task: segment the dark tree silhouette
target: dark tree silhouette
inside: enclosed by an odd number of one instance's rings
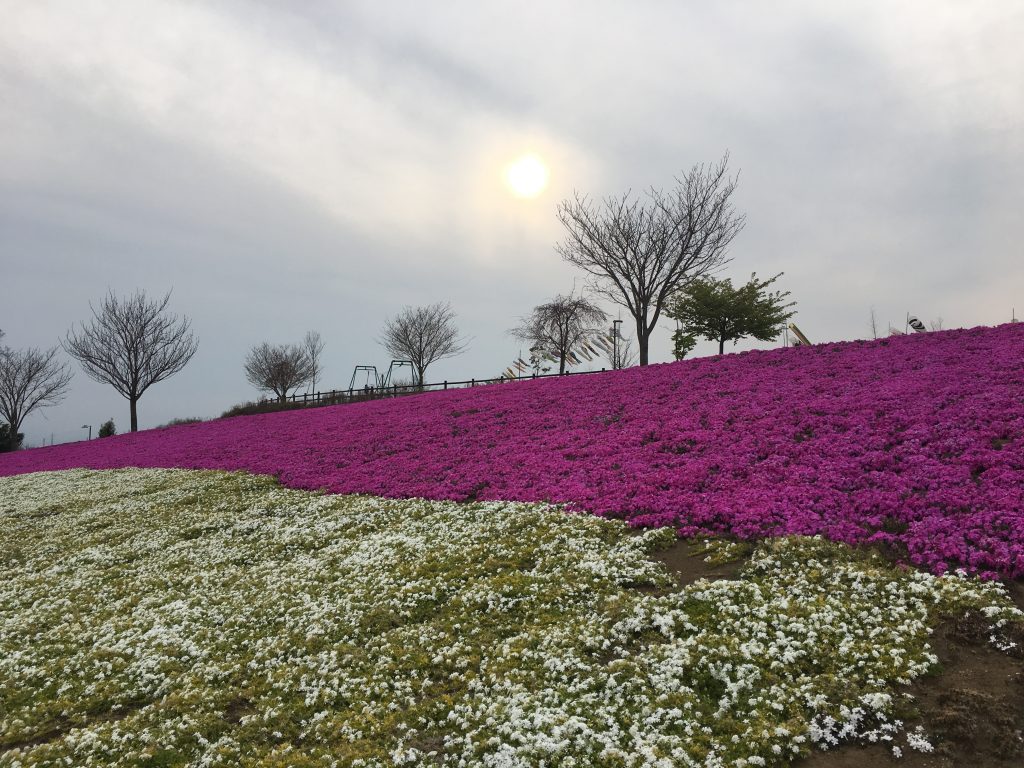
[[[467,344],[459,335],[455,322],[455,313],[448,303],[436,303],[428,306],[418,307],[407,307],[395,317],[386,320],[380,343],[393,358],[411,361],[416,375],[415,385],[422,386],[425,382],[425,376],[428,366],[441,359],[457,355],[465,351]]]
[[[159,299],[151,299],[141,290],[122,300],[110,292],[98,310],[90,305],[94,317],[78,329],[69,331],[64,343],[65,350],[80,363],[87,374],[97,382],[109,384],[130,402],[130,432],[138,431],[137,404],[142,395],[153,385],[181,371],[193,357],[199,344],[190,329],[190,321],[167,312],[171,291]]]
[[[306,333],[303,342],[303,346],[309,361],[310,368],[309,385],[310,391],[315,392],[317,380],[318,380],[322,371],[320,361],[325,345],[319,332],[315,331],[310,331]]]
[[[57,347],[45,350],[35,348],[16,350],[0,345],[0,415],[7,427],[0,439],[0,450],[17,449],[21,439],[20,428],[26,417],[36,410],[58,404],[65,395],[73,375],[66,365],[57,359]],[[0,330],[0,339],[5,335]]]
[[[606,318],[606,313],[582,297],[558,295],[550,301],[535,307],[530,316],[523,319],[520,325],[511,331],[513,336],[531,344],[531,352],[548,355],[559,362],[559,374],[565,374],[566,360],[591,339],[601,333],[600,325]]]
[[[248,381],[258,389],[273,392],[280,402],[284,402],[290,390],[295,389],[309,381],[313,374],[313,364],[306,346],[293,344],[274,345],[265,342],[250,349],[245,362],[245,370]]]
[[[718,164],[693,166],[669,193],[651,189],[643,200],[634,198],[630,192],[597,205],[581,194],[559,204],[558,216],[565,229],[565,239],[556,248],[564,260],[584,270],[591,278],[591,289],[628,310],[634,319],[641,366],[649,363],[649,339],[670,297],[689,280],[707,275],[727,263],[726,249],[743,226],[744,217],[735,212],[731,200],[737,181],[727,176],[728,154]]]
[[[609,336],[610,339],[608,357],[609,362],[613,370],[619,370],[630,367],[636,364],[637,357],[632,347],[632,338],[622,335],[617,326],[613,326],[612,330]]]
[[[747,337],[768,341],[777,339],[787,321],[796,313],[789,310],[796,302],[784,302],[790,292],[766,291],[783,273],[779,273],[770,279],[759,281],[754,273],[747,283],[737,288],[732,286],[731,280],[701,279],[690,282],[670,303],[667,314],[679,322],[682,333],[694,337],[702,337],[719,343],[719,355],[724,352],[725,343]]]

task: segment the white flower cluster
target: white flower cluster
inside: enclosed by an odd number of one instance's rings
[[[672,536],[663,530],[632,536],[622,523],[563,513],[552,506],[508,503],[456,503],[321,495],[279,488],[271,479],[238,474],[176,470],[70,471],[0,479],[0,767],[188,764],[199,766],[579,766],[755,766],[783,764],[816,742],[894,731],[888,719],[897,688],[935,664],[925,638],[941,613],[982,609],[995,627],[1022,620],[996,585],[956,576],[938,578],[888,569],[840,546],[814,539],[785,539],[760,546],[740,580],[696,583],[680,591],[646,552]],[[906,735],[909,746],[928,744],[922,731]]]

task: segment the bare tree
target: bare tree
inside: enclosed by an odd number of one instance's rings
[[[705,276],[727,263],[726,250],[743,226],[745,217],[735,212],[731,199],[737,180],[727,176],[728,154],[718,164],[695,166],[681,178],[676,178],[676,187],[669,193],[651,189],[644,199],[635,199],[629,191],[617,198],[609,197],[598,206],[580,194],[559,204],[558,216],[566,231],[565,240],[556,248],[564,260],[582,269],[590,276],[592,289],[629,311],[635,321],[641,366],[649,363],[649,339],[669,298],[690,279]]]
[[[309,381],[313,374],[313,365],[307,349],[304,345],[289,344],[275,345],[264,342],[250,349],[245,362],[245,370],[248,381],[258,389],[273,392],[280,402],[284,402],[290,390],[295,389]]]
[[[16,350],[3,346],[0,350],[0,416],[7,425],[7,447],[16,448],[19,442],[19,430],[25,418],[35,410],[58,404],[63,400],[73,375],[67,365],[57,359],[58,347],[42,350],[35,348]],[[4,333],[0,331],[0,339]]]
[[[130,432],[138,431],[137,404],[142,395],[153,385],[181,371],[193,357],[199,345],[190,328],[190,321],[167,312],[171,291],[158,299],[150,299],[144,291],[140,290],[122,300],[110,291],[98,310],[90,305],[93,316],[91,321],[82,324],[79,330],[71,329],[64,342],[64,349],[80,363],[87,374],[97,382],[109,384],[130,402]]]
[[[878,329],[875,308],[871,306],[869,322],[869,327],[872,335],[872,339],[878,339]]]
[[[611,333],[611,344],[609,348],[608,356],[609,362],[613,370],[619,370],[633,366],[637,362],[637,357],[632,347],[632,339],[622,335],[617,326],[613,326]]]
[[[530,316],[522,319],[521,324],[511,331],[512,335],[531,344],[531,350],[548,355],[559,362],[559,374],[565,374],[566,360],[591,339],[601,332],[600,324],[606,319],[606,313],[582,297],[558,295],[549,302],[536,306]]]
[[[943,330],[944,326],[944,322],[941,316],[934,320],[930,321],[929,325],[931,331],[939,331]]]
[[[436,303],[425,307],[407,307],[395,317],[386,320],[380,342],[393,358],[411,361],[415,372],[417,387],[425,384],[425,374],[428,366],[439,360],[460,354],[467,348],[466,340],[461,338],[455,325],[455,313],[448,303]]]
[[[316,392],[316,384],[321,372],[320,358],[325,346],[318,331],[308,331],[303,342],[303,346],[309,361],[310,368],[309,385],[310,391]]]

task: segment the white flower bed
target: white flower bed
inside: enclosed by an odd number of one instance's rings
[[[494,503],[469,504],[319,495],[282,489],[265,477],[179,470],[73,471],[0,479],[0,766],[100,765],[295,766],[778,766],[811,747],[853,737],[927,747],[927,730],[906,735],[894,715],[901,685],[922,674],[935,662],[925,639],[941,615],[979,608],[998,630],[1022,619],[995,583],[898,571],[818,539],[783,539],[760,546],[742,578],[669,590],[670,578],[644,551],[672,537],[665,531],[631,536],[622,524],[537,505]],[[664,588],[653,594],[630,588],[638,583]]]

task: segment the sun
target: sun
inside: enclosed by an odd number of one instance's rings
[[[536,154],[528,153],[519,157],[505,168],[504,177],[506,183],[514,195],[523,198],[533,198],[539,195],[547,186],[550,174],[549,170],[545,164]]]

